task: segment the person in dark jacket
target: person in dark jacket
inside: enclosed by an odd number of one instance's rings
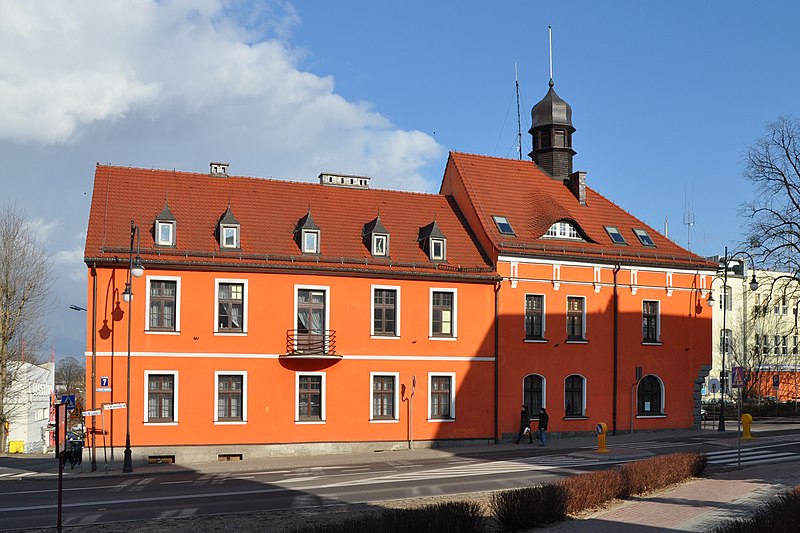
[[[545,409],[546,408],[541,408],[540,411],[538,425],[538,438],[542,447],[546,445],[547,434],[546,433],[548,427],[549,417]]]
[[[519,432],[516,444],[519,444],[523,437],[527,435],[529,439],[529,443],[533,444],[532,433],[530,427],[530,418],[529,414],[525,405],[522,405],[521,409],[520,418],[520,423]]]

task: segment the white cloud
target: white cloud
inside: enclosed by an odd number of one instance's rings
[[[84,255],[83,246],[69,250],[62,250],[55,253],[52,257],[53,265],[57,271],[62,272],[58,279],[66,279],[72,282],[81,283],[85,283],[87,278],[87,268],[83,261]]]

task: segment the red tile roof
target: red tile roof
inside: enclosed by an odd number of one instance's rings
[[[586,186],[586,205],[582,205],[563,181],[553,179],[533,162],[451,152],[445,173],[444,192],[450,187],[447,180],[456,179],[462,182],[482,228],[472,228],[477,232],[484,232],[498,253],[637,264],[698,268],[716,268],[715,264],[681,247],[591,188]],[[586,240],[577,241],[544,237],[547,230],[557,221],[570,221],[584,233]],[[502,235],[493,220],[493,216],[506,216],[516,235]],[[604,226],[616,226],[626,240],[626,245],[614,244]],[[632,229],[644,229],[654,242],[656,247],[642,245]]]
[[[127,262],[130,239],[130,221],[134,220],[140,228],[140,252],[144,264],[158,262],[178,267],[204,266],[237,268],[296,268],[300,269],[362,271],[375,273],[462,276],[494,279],[491,264],[452,200],[445,196],[374,189],[360,189],[246,177],[213,177],[205,174],[97,165],[85,251],[86,262]],[[447,238],[447,261],[443,264],[430,261],[418,242],[419,229],[435,220]],[[296,224],[310,210],[321,231],[321,255],[302,255],[294,236]],[[380,214],[382,224],[390,231],[389,258],[373,258],[362,238],[363,227]],[[220,251],[216,226],[229,206],[240,224],[241,249],[237,251]],[[176,248],[155,247],[153,234],[155,218],[163,211],[165,201],[176,220]]]

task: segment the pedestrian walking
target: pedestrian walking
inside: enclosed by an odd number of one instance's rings
[[[544,407],[543,406],[540,410],[538,425],[538,438],[542,447],[546,445],[548,422],[549,422],[549,417]]]
[[[527,436],[529,440],[529,443],[533,444],[532,434],[530,426],[530,418],[529,414],[525,405],[522,405],[521,409],[520,418],[520,423],[519,432],[516,444],[519,444],[523,437]]]

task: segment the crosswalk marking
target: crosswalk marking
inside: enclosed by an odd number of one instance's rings
[[[741,458],[741,463],[754,464],[758,464],[784,461],[789,458],[800,458],[800,455],[790,452],[780,452],[773,450],[762,448],[756,449],[733,449],[706,453],[709,464],[721,464],[730,465],[737,464]]]

